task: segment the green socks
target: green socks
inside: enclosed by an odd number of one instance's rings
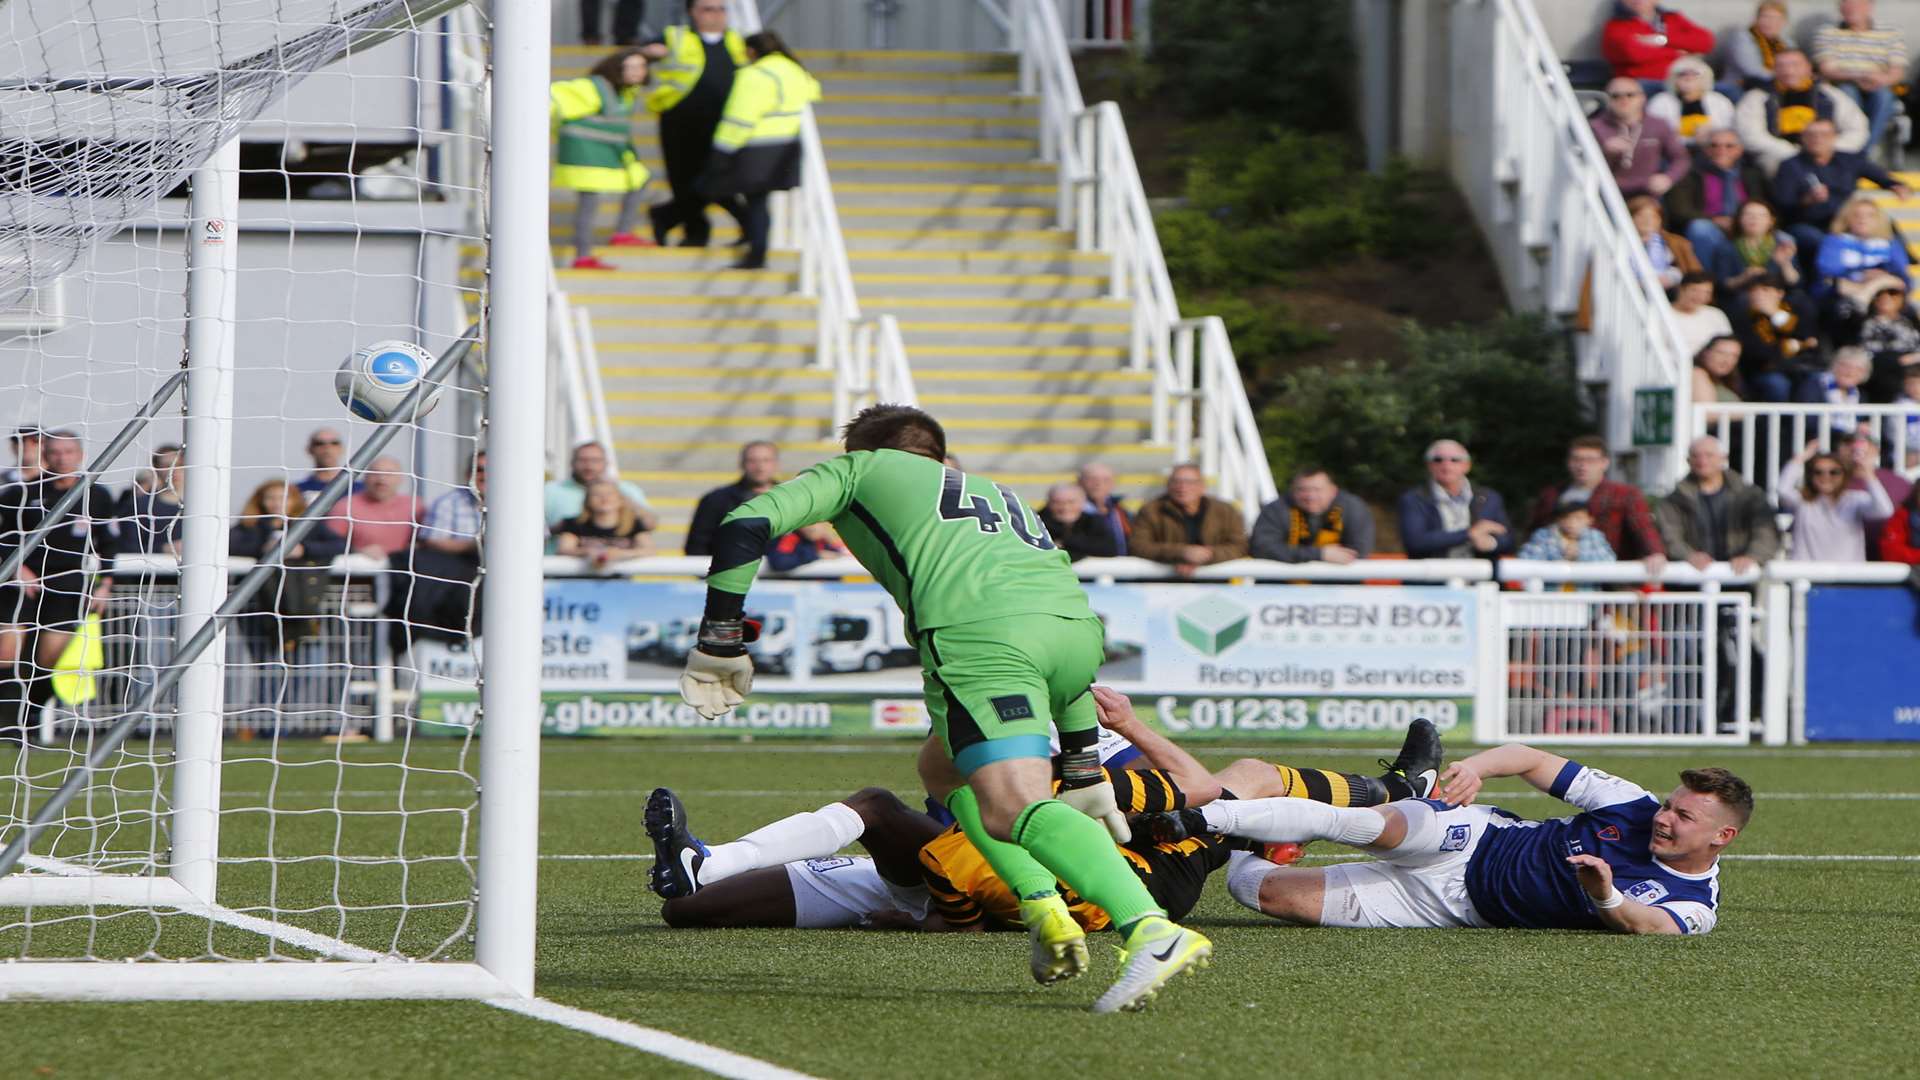
[[[1082,897],[1105,910],[1116,928],[1126,928],[1148,915],[1165,915],[1119,852],[1105,826],[1064,803],[1051,799],[1030,805],[1015,821],[1012,834],[1022,850],[1067,884]]]
[[[1057,892],[1057,878],[1021,846],[995,839],[988,834],[983,825],[976,797],[969,787],[963,785],[950,794],[946,803],[969,840],[1018,899]]]

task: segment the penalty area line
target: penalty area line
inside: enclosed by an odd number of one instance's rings
[[[1720,855],[1721,859],[1731,861],[1781,862],[1920,862],[1920,854],[1731,853]],[[572,854],[543,854],[538,857],[544,861],[654,861],[653,854],[636,853],[619,853],[599,854],[576,853]],[[1358,852],[1344,853],[1307,854],[1302,861],[1354,861],[1367,859],[1372,857]]]

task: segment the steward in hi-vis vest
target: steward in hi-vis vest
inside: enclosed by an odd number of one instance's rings
[[[745,211],[743,222],[749,249],[737,265],[740,269],[764,267],[770,226],[766,199],[771,191],[791,189],[799,184],[801,165],[801,128],[806,107],[821,97],[820,84],[788,53],[778,35],[764,31],[746,39],[752,63],[736,73],[730,94],[714,136],[707,168],[699,182],[706,195],[716,198],[742,197]]]
[[[639,160],[633,125],[643,87],[649,80],[649,64],[641,49],[631,48],[614,52],[597,63],[587,76],[554,82],[550,90],[550,114],[557,127],[557,162],[553,176],[555,185],[578,193],[574,217],[575,269],[613,269],[592,254],[601,194],[621,195],[620,213],[610,243],[616,246],[651,246],[651,241],[632,234],[639,213],[641,193],[651,178],[650,170]]]
[[[744,38],[727,27],[726,0],[687,0],[688,26],[668,26],[659,38],[643,47],[655,66],[655,85],[646,98],[647,109],[659,115],[660,142],[674,201],[654,207],[651,212],[654,240],[664,243],[673,228],[684,228],[682,246],[704,247],[709,241],[711,229],[705,213],[709,200],[695,190],[695,180],[704,168],[716,127],[733,84],[736,69],[749,61]],[[737,220],[742,216],[736,201],[724,204]]]

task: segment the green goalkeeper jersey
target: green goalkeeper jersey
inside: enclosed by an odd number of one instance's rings
[[[899,604],[911,635],[927,629],[1023,614],[1050,614],[1068,618],[1091,618],[1093,614],[1066,553],[1058,548],[1033,512],[1008,488],[915,454],[885,449],[850,452],[815,466],[734,509],[716,532],[709,580],[709,617],[736,617],[768,547],[777,538],[809,524],[831,522],[852,553]]]

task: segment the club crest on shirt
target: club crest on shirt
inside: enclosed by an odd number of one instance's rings
[[[1461,851],[1466,848],[1470,835],[1470,826],[1463,824],[1449,826],[1446,834],[1440,846],[1439,850],[1444,852]]]
[[[1667,887],[1655,880],[1647,880],[1638,883],[1625,890],[1625,894],[1630,898],[1640,903],[1647,904],[1656,903],[1668,895]]]
[[[1599,839],[1609,841],[1619,841],[1621,838],[1621,833],[1618,827],[1614,825],[1607,825],[1598,831],[1597,835]]]

